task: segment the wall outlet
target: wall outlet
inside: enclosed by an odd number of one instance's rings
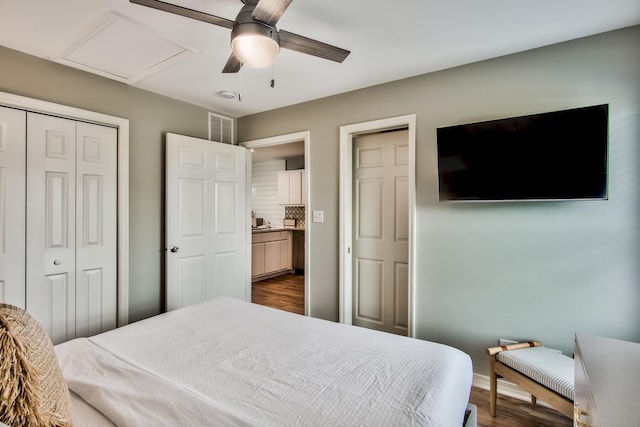
[[[507,339],[504,339],[500,338],[499,341],[499,346],[504,346],[518,343],[518,341],[511,340]]]

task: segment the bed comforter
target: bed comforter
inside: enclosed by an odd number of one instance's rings
[[[471,361],[468,355],[452,347],[297,315],[229,298],[216,298],[205,302],[167,313],[89,338],[80,338],[55,346],[61,368],[71,391],[118,426],[187,426],[398,426],[462,426],[473,376]],[[88,424],[89,420],[74,419],[78,425]]]

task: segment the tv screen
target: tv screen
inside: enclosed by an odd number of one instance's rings
[[[593,106],[447,127],[437,128],[439,202],[543,200],[586,200],[607,198],[608,105]]]

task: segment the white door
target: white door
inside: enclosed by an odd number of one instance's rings
[[[27,274],[27,310],[42,323],[54,343],[115,328],[117,283],[116,278],[117,246],[116,238],[117,190],[117,140],[116,129],[33,113],[27,113],[27,250],[26,254]]]
[[[406,130],[365,135],[354,138],[353,169],[353,270],[353,324],[403,335],[408,334],[408,285],[409,229],[408,136]]]
[[[0,107],[0,302],[11,304],[24,308],[25,304],[25,188],[26,164],[26,112],[4,107]]]
[[[117,132],[115,128],[80,122],[76,122],[76,210],[75,214],[76,228],[76,336],[90,336],[116,327],[117,317],[117,154]]]
[[[172,310],[218,296],[228,296],[250,301],[250,276],[247,263],[249,242],[249,219],[246,198],[246,177],[247,150],[243,147],[213,142],[175,134],[167,134],[166,149],[166,237],[167,246],[166,267],[166,300],[167,310]]]

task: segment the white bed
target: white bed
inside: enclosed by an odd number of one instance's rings
[[[413,425],[462,427],[472,382],[472,368],[470,356],[456,349],[440,344],[388,334],[297,315],[229,298],[217,298],[202,303],[167,313],[89,338],[80,338],[59,345],[55,348],[64,377],[72,393],[74,425],[79,426],[162,426],[242,426],[398,426]]]

